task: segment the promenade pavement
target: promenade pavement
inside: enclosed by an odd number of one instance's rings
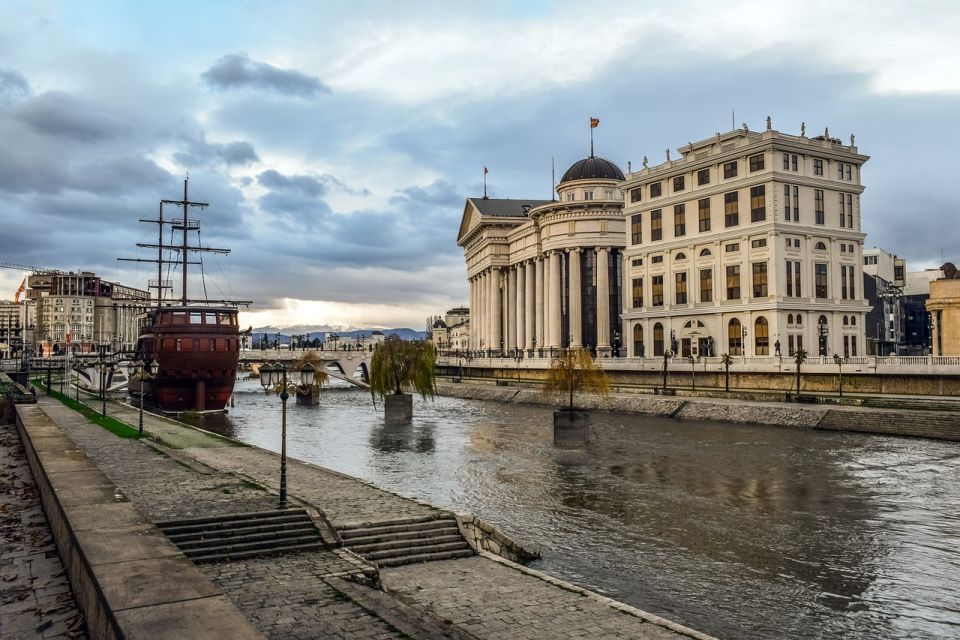
[[[386,593],[355,584],[364,580],[355,560],[346,550],[325,551],[200,565],[201,569],[260,631],[273,640],[320,638],[378,639],[383,638],[614,638],[657,639],[706,636],[683,628],[669,629],[654,623],[640,611],[595,597],[509,563],[478,556],[382,570],[381,575]],[[121,438],[93,424],[56,401],[41,396],[39,405],[143,513],[154,521],[276,509],[278,455],[208,434],[159,416],[145,415],[146,435],[161,440],[166,448],[160,451],[145,442]],[[389,492],[339,473],[291,459],[288,468],[291,503],[316,507],[334,524],[382,522],[439,513],[434,507]],[[136,409],[108,402],[109,414],[136,425]]]

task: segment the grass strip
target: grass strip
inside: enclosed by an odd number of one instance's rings
[[[39,380],[34,380],[34,386],[43,387],[49,396],[56,399],[69,408],[79,413],[92,422],[116,435],[121,438],[136,439],[140,437],[138,429],[110,416],[104,416],[99,412],[92,408],[52,389],[46,389],[45,385]]]

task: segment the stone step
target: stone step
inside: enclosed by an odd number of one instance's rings
[[[429,515],[394,519],[389,521],[390,525],[415,524],[433,522],[440,520],[452,520],[450,514],[445,512],[436,512]],[[338,529],[349,530],[373,527],[386,523],[381,522],[377,522],[363,521],[365,522],[341,523],[337,525]]]
[[[286,540],[308,536],[317,537],[317,531],[313,526],[275,532],[265,532],[243,535],[225,535],[182,541],[174,541],[184,551],[198,549],[216,548],[220,547],[247,543],[262,542],[272,542]]]
[[[422,531],[440,528],[456,527],[456,520],[452,519],[440,519],[426,522],[403,524],[384,523],[352,529],[348,528],[343,528],[339,529],[340,536],[345,540],[349,538],[365,537],[393,533],[416,531]]]
[[[217,552],[201,555],[191,556],[190,559],[195,563],[202,563],[226,561],[230,561],[265,556],[318,551],[323,550],[324,546],[322,542],[313,542],[315,543],[295,544],[273,547],[267,551],[263,550],[232,551],[228,552]]]
[[[235,528],[220,528],[199,530],[176,534],[168,534],[168,538],[178,544],[198,540],[272,533],[280,533],[286,531],[293,531],[313,526],[313,522],[299,520],[268,525],[243,526]]]
[[[389,533],[380,535],[362,536],[348,538],[344,538],[344,546],[351,548],[358,546],[389,542],[422,539],[426,537],[445,536],[459,536],[461,531],[456,527],[445,527],[433,529]]]
[[[405,556],[424,555],[443,552],[466,550],[473,553],[466,541],[462,539],[454,542],[431,545],[427,547],[419,546],[414,546],[395,548],[380,551],[376,551],[360,554],[364,559],[375,562],[386,559],[397,558]]]
[[[457,551],[449,551],[402,556],[383,559],[376,562],[379,567],[393,567],[411,564],[445,560],[449,560],[470,557],[474,555],[473,549],[468,549]]]
[[[211,553],[228,554],[247,551],[265,551],[270,552],[278,548],[316,543],[323,544],[317,535],[305,535],[294,537],[260,541],[229,543],[209,547],[186,549],[181,549],[187,557],[192,557],[207,555]]]
[[[452,543],[465,543],[459,532],[455,535],[449,535],[415,539],[411,540],[403,540],[375,543],[360,545],[344,545],[352,551],[362,556],[367,557],[369,553],[390,550],[407,549],[415,547],[427,547]]]
[[[275,510],[259,512],[251,512],[224,514],[199,518],[191,518],[169,521],[162,521],[155,523],[157,527],[174,526],[197,525],[224,522],[236,519],[265,519],[280,516],[302,515],[306,513],[303,509],[296,509],[292,510]]]
[[[306,512],[301,511],[278,516],[246,517],[230,516],[201,523],[193,522],[171,522],[159,523],[158,527],[168,536],[210,531],[221,529],[231,529],[255,526],[264,526],[306,522],[312,522]]]

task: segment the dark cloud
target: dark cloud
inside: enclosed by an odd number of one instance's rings
[[[185,150],[174,154],[174,158],[181,166],[188,167],[206,166],[211,164],[222,163],[228,166],[241,166],[261,161],[251,143],[246,141],[238,141],[227,143],[211,143],[201,139],[191,139],[187,141]]]
[[[82,142],[93,142],[121,136],[130,128],[123,120],[110,113],[105,107],[64,92],[52,91],[40,95],[23,102],[14,116],[38,133],[44,135],[72,139]]]
[[[25,98],[31,94],[30,86],[26,78],[16,71],[12,69],[6,69],[0,68],[0,105],[7,104],[12,104]]]
[[[284,95],[302,97],[311,97],[319,93],[329,93],[330,89],[318,79],[297,71],[281,69],[265,63],[252,61],[246,53],[226,54],[206,71],[201,74],[202,79],[212,88],[221,90],[248,87],[272,90]]]

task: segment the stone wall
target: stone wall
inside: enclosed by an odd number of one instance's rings
[[[524,563],[541,557],[539,550],[531,552],[510,538],[496,527],[487,523],[471,513],[456,514],[458,526],[465,539],[475,551],[486,551],[518,563]]]

